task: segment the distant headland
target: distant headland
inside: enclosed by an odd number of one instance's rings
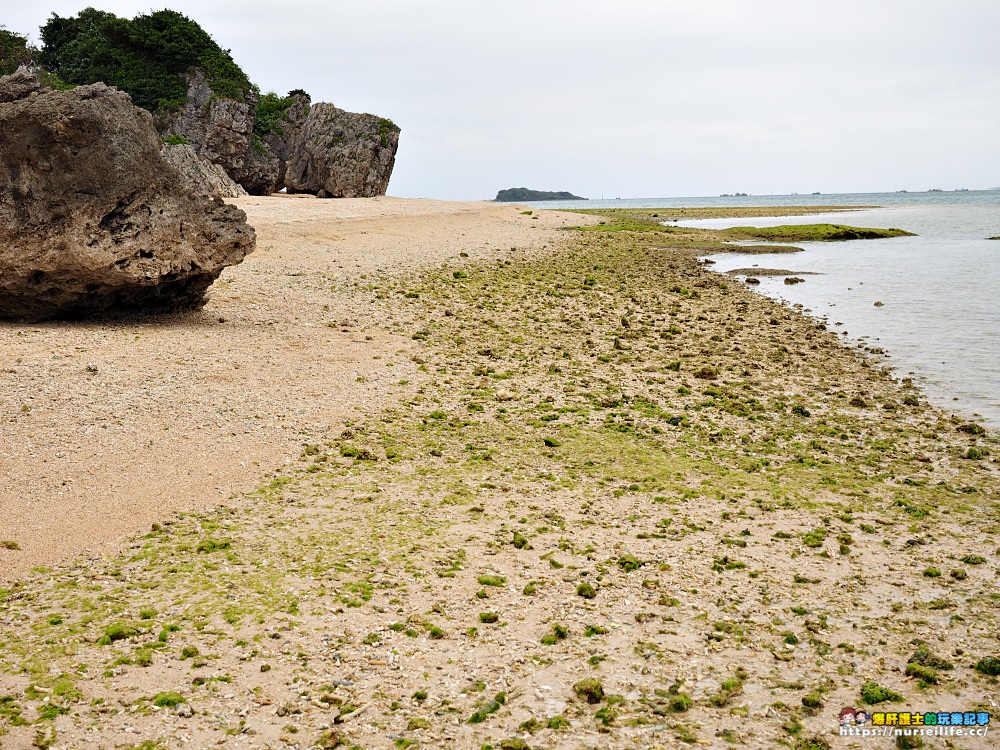
[[[555,192],[533,190],[521,187],[522,188],[512,188],[498,191],[496,202],[552,201],[557,200],[587,200],[589,199],[577,196],[565,191]]]

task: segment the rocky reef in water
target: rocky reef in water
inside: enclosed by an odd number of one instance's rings
[[[31,58],[45,73],[69,85],[84,85],[103,82],[131,95],[135,104],[151,112],[160,137],[173,144],[188,145],[198,158],[222,168],[231,180],[253,195],[266,195],[283,189],[327,197],[370,197],[385,194],[394,165],[401,130],[391,120],[373,115],[346,112],[328,103],[312,103],[307,93],[297,89],[282,97],[270,92],[262,94],[233,60],[195,21],[168,9],[126,19],[89,8],[67,19],[54,14],[41,30],[43,45]],[[225,189],[215,195],[228,197]]]

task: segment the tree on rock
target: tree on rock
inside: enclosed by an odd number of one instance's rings
[[[251,82],[231,57],[228,50],[224,50],[194,21],[175,11],[163,10],[129,19],[120,18],[111,13],[87,8],[74,17],[62,18],[55,13],[41,29],[42,49],[38,59],[43,68],[67,83],[77,85],[104,82],[130,94],[134,103],[152,112],[176,109],[186,101],[187,84],[182,76],[198,69],[203,70],[215,96],[243,101],[251,89]]]
[[[32,62],[34,50],[28,44],[28,38],[0,27],[0,75],[9,75],[13,73],[22,65],[29,66]]]

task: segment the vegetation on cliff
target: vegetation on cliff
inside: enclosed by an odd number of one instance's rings
[[[0,75],[8,75],[13,73],[22,65],[30,65],[33,55],[33,50],[29,47],[27,38],[18,34],[0,27]]]
[[[54,13],[41,30],[42,47],[37,58],[38,64],[68,84],[79,85],[103,82],[130,93],[135,104],[150,111],[174,109],[182,105],[186,98],[186,83],[181,76],[198,68],[204,72],[215,95],[243,101],[253,86],[226,49],[222,49],[196,22],[175,11],[163,10],[129,19],[120,18],[111,13],[88,8],[75,16],[63,18]]]
[[[495,201],[500,202],[545,201],[550,200],[588,200],[565,191],[556,192],[546,191],[539,191],[521,187],[522,188],[512,188],[498,191]]]
[[[284,96],[271,92],[262,94],[233,59],[198,23],[176,11],[161,10],[127,19],[91,7],[65,18],[53,13],[40,31],[41,49],[31,46],[25,36],[0,29],[0,74],[12,72],[25,63],[44,85],[60,90],[101,82],[129,94],[134,104],[153,113],[159,134],[166,139],[182,138],[199,158],[212,162],[249,193],[264,195],[283,189],[340,197],[384,195],[392,170],[401,129],[387,118],[341,111],[324,104],[324,116],[310,117],[315,109],[306,91],[294,89]],[[301,180],[294,185],[286,184],[287,159],[295,161]],[[313,149],[308,158],[299,152]],[[323,140],[325,148],[314,146]]]
[[[281,97],[273,92],[268,92],[260,96],[255,114],[253,133],[255,142],[262,142],[267,136],[272,134],[283,135],[284,129],[281,123],[287,119],[287,111],[294,101],[293,94],[300,93],[308,97],[304,91],[291,91],[287,97]]]

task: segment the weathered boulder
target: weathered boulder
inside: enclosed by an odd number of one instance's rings
[[[199,306],[206,291],[225,267],[239,263],[255,246],[255,235],[242,210],[193,194],[179,174],[160,157],[161,142],[149,113],[133,105],[128,95],[100,83],[67,91],[56,91],[26,82],[21,71],[0,81],[0,318],[27,320],[81,317],[114,310],[163,311]]]
[[[0,102],[5,102],[14,101],[24,97],[36,90],[40,87],[38,78],[25,67],[21,66],[13,73],[4,78],[4,85],[0,92]]]
[[[350,113],[327,103],[319,103],[312,106],[302,126],[292,129],[287,141],[286,164],[283,182],[289,193],[311,193],[327,197],[371,197],[385,194],[394,164],[400,130],[391,121],[374,115]]]
[[[212,198],[231,198],[247,196],[247,192],[239,184],[232,180],[222,167],[198,156],[189,144],[164,144],[161,150],[161,155],[167,163],[177,171],[195,194],[202,195]]]

